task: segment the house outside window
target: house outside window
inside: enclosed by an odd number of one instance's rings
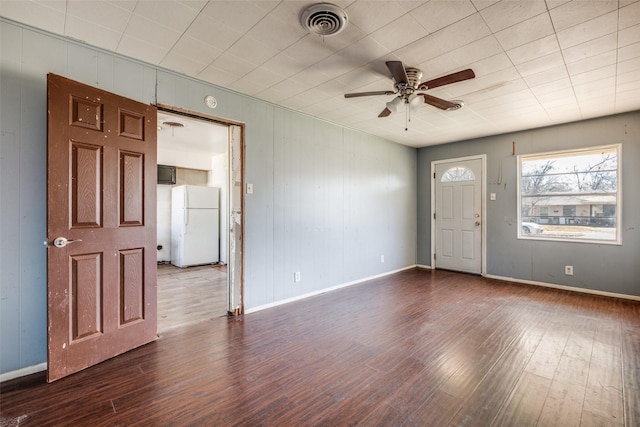
[[[621,175],[619,161],[621,148],[619,144],[588,149],[518,156],[518,219],[519,227],[518,238],[549,240],[590,242],[620,244],[620,229]]]

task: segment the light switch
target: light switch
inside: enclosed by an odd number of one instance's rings
[[[496,193],[490,193],[490,200],[495,201],[496,199]]]
[[[253,194],[253,184],[249,183],[247,183],[246,188],[247,195],[248,194]]]

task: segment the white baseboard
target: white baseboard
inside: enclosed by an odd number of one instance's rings
[[[486,274],[484,277],[498,280],[525,284],[569,291],[590,294],[624,299],[640,301],[640,296],[631,295],[597,290],[563,285],[559,285],[550,283],[506,277]]]
[[[0,375],[0,382],[2,382],[39,372],[47,370],[47,363],[45,362],[39,364],[4,373]]]
[[[414,266],[417,268],[426,269],[430,270],[433,269],[432,266],[417,264]]]
[[[414,268],[418,266],[414,264],[406,267],[361,279],[337,285],[332,287],[293,297],[262,305],[245,310],[245,314],[248,314],[289,303],[336,290],[371,280]]]

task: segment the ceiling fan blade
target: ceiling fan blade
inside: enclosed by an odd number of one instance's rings
[[[345,98],[349,98],[366,96],[381,95],[393,95],[396,93],[392,91],[373,91],[371,92],[350,93],[344,95]]]
[[[394,79],[396,83],[408,83],[408,77],[406,73],[405,67],[401,61],[387,61],[386,64]]]
[[[435,107],[443,110],[447,110],[452,109],[452,110],[460,108],[460,104],[458,104],[429,95],[427,94],[421,93],[417,95],[424,97],[424,102]]]
[[[465,70],[461,71],[421,83],[418,87],[418,90],[425,90],[458,82],[475,78],[475,73],[470,68]]]
[[[390,115],[391,114],[391,110],[388,109],[390,108],[386,108],[377,116],[380,117],[386,117]]]

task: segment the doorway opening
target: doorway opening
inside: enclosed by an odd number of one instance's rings
[[[158,290],[158,334],[180,327],[229,314],[242,313],[241,294],[242,246],[234,241],[241,230],[230,223],[231,214],[242,215],[242,209],[234,210],[230,206],[243,202],[234,200],[242,195],[231,191],[236,181],[242,179],[242,126],[199,114],[158,106],[157,134],[158,144],[158,166],[172,168],[175,173],[168,180],[160,181],[157,186]],[[234,163],[234,157],[241,161]]]

